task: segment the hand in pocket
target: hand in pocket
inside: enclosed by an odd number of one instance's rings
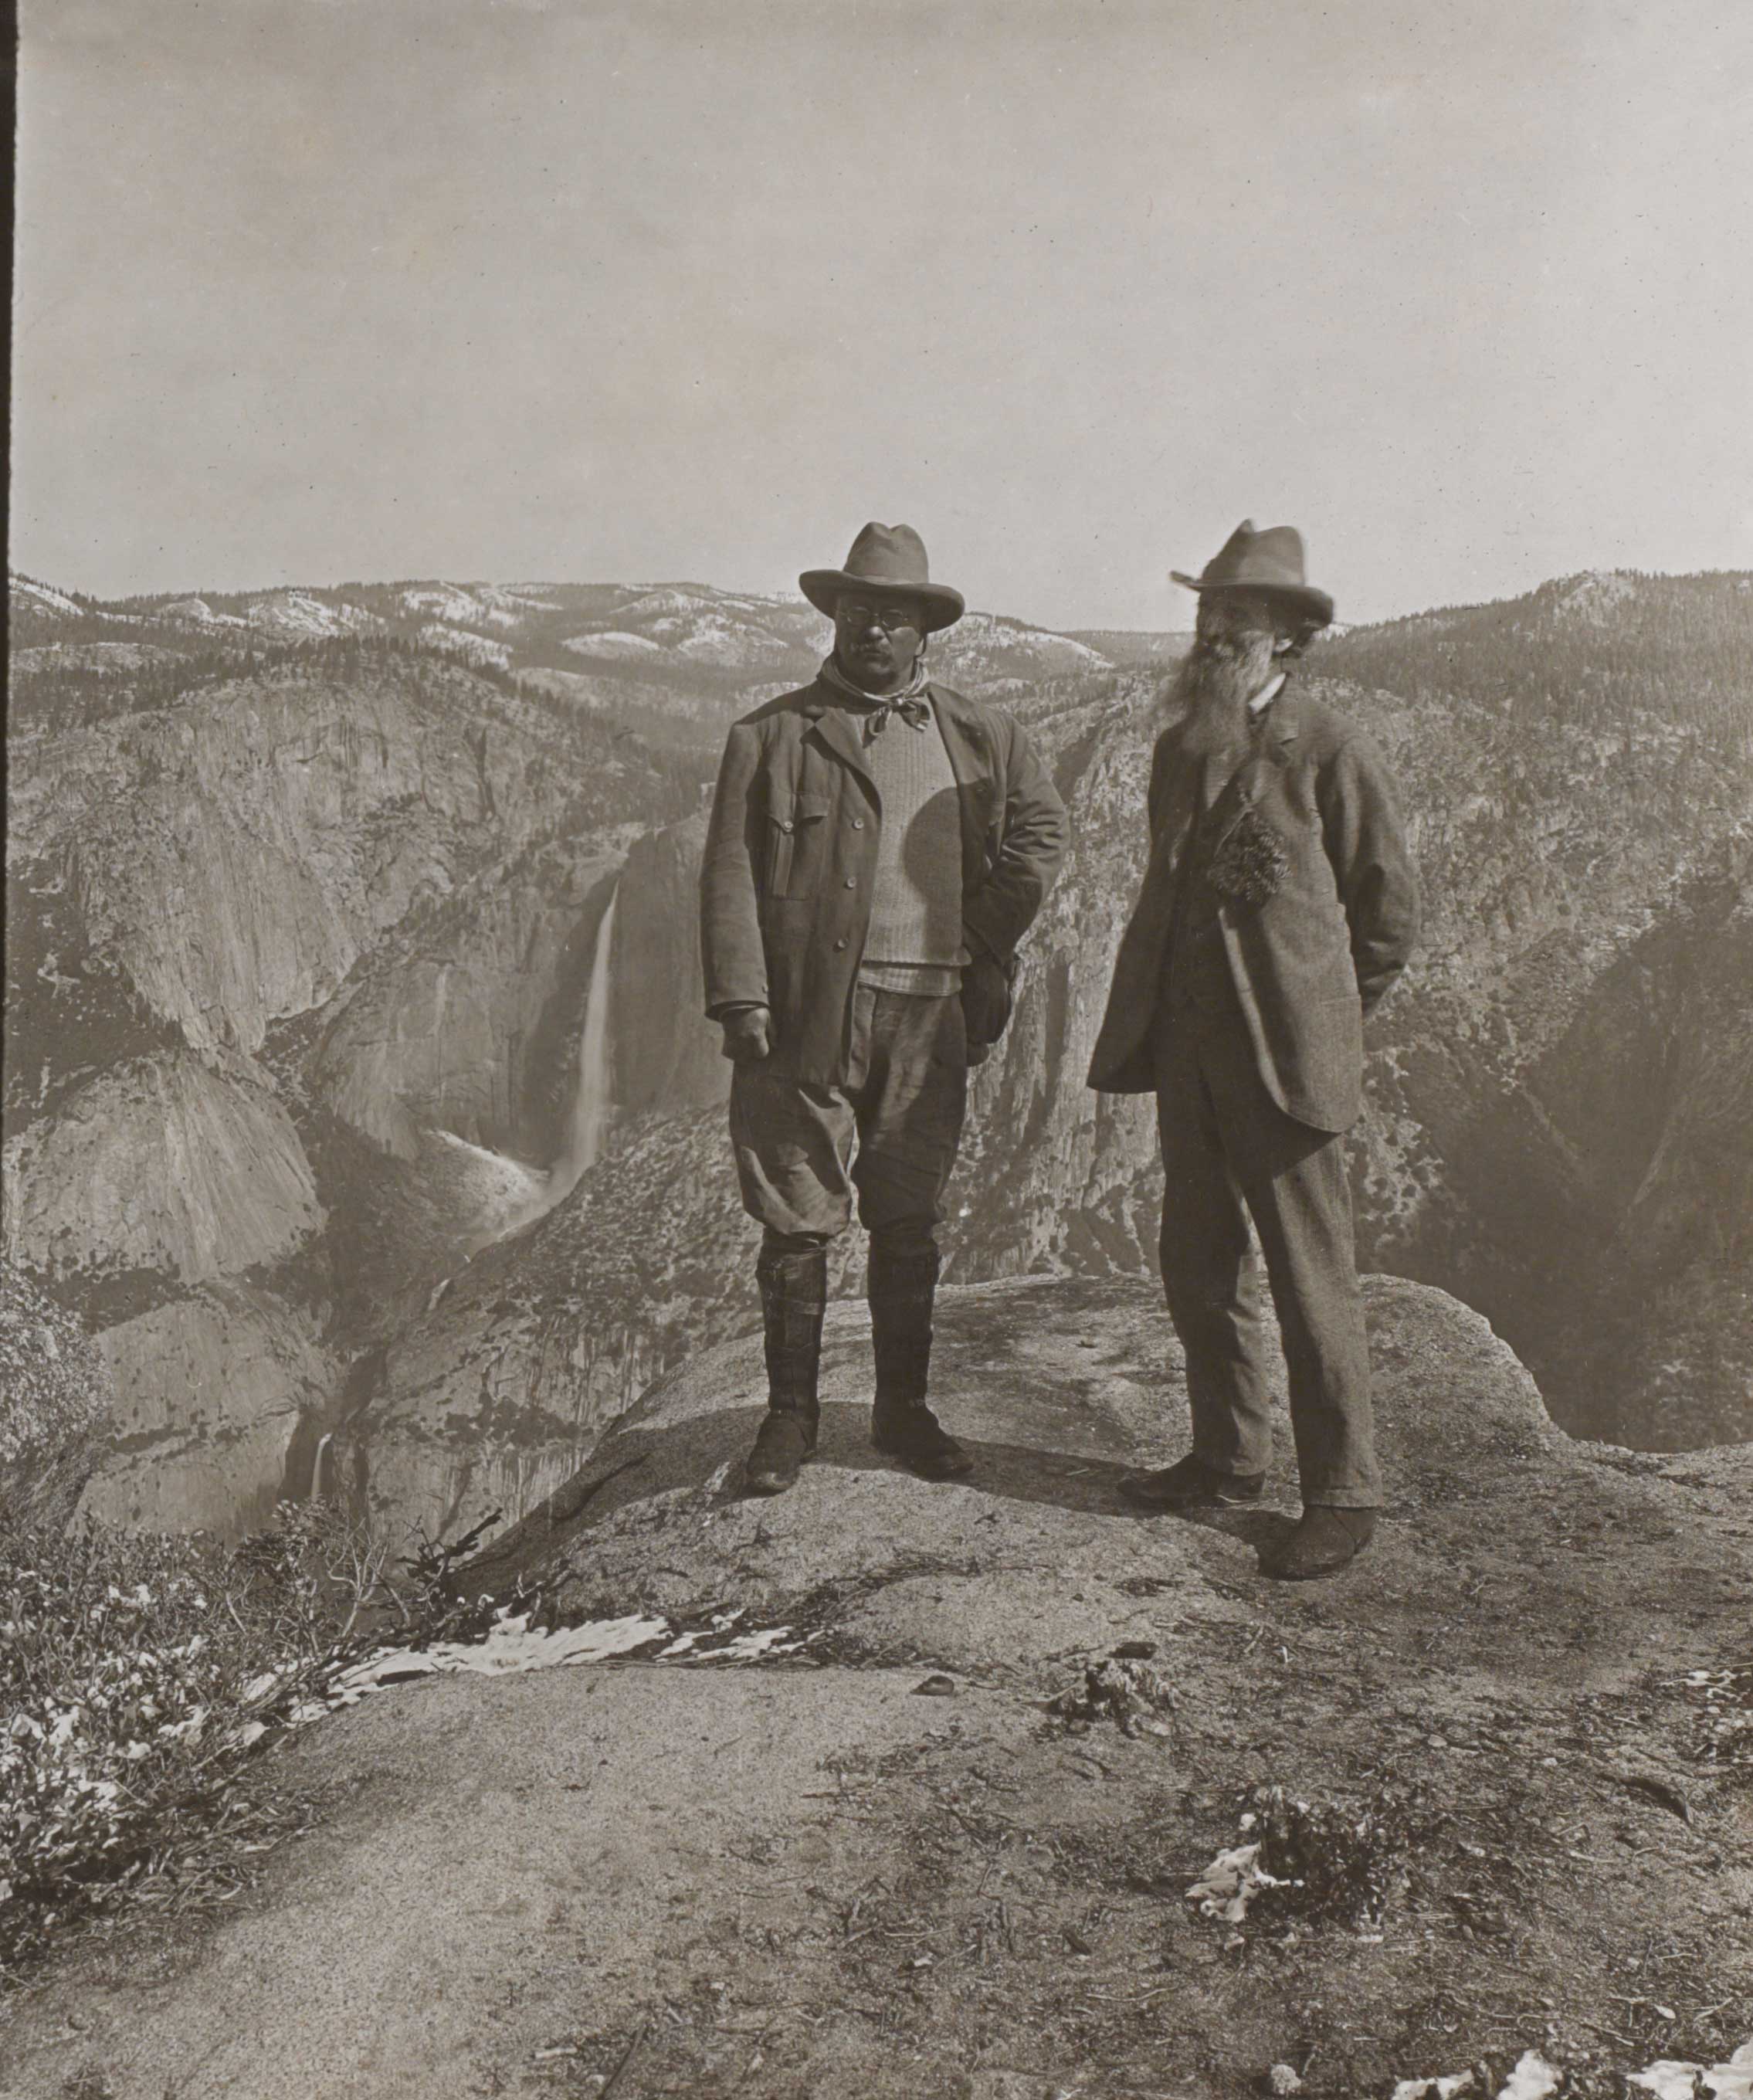
[[[998,1040],[1006,1024],[1011,1012],[1011,994],[1010,978],[1003,967],[989,955],[980,954],[964,968],[961,997],[970,1052],[983,1052]]]

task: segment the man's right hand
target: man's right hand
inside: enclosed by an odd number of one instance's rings
[[[773,1046],[770,1011],[764,1006],[748,1008],[725,1016],[721,1023],[723,1035],[722,1055],[738,1064],[761,1061],[769,1055]]]

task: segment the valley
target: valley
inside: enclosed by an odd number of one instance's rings
[[[86,1506],[112,1521],[240,1530],[287,1495],[341,1494],[381,1525],[434,1533],[524,1514],[572,1475],[654,1379],[698,1348],[753,1327],[752,1232],[737,1205],[721,1115],[728,1073],[701,1013],[693,914],[705,799],[729,721],[812,674],[827,629],[802,603],[697,586],[392,584],[98,602],[13,578],[7,1008],[4,1257],[95,1334],[118,1389],[117,1432]],[[1383,743],[1403,784],[1428,900],[1424,949],[1375,1026],[1354,1166],[1363,1265],[1441,1286],[1482,1311],[1533,1370],[1554,1415],[1572,1432],[1660,1450],[1753,1439],[1753,578],[1569,578],[1521,599],[1350,630],[1316,646],[1306,675]],[[1028,945],[1011,1032],[976,1079],[949,1240],[951,1281],[1148,1274],[1161,1193],[1149,1102],[1095,1096],[1082,1084],[1113,952],[1141,870],[1149,705],[1177,638],[1055,633],[973,613],[933,649],[933,671],[1014,709],[1046,751],[1073,814],[1073,854]],[[835,1287],[858,1290],[860,1253],[847,1247]]]

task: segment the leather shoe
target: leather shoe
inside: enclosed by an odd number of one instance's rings
[[[1124,1476],[1118,1484],[1120,1493],[1135,1506],[1156,1511],[1230,1507],[1258,1501],[1263,1489],[1264,1473],[1232,1474],[1222,1471],[1191,1453],[1172,1466],[1154,1471]]]
[[[815,1454],[816,1436],[813,1426],[795,1412],[770,1410],[762,1423],[745,1467],[746,1486],[750,1493],[769,1496],[786,1491],[795,1484],[801,1465]]]
[[[1346,1566],[1368,1546],[1376,1530],[1377,1513],[1373,1508],[1343,1508],[1306,1506],[1300,1521],[1282,1546],[1262,1556],[1262,1572],[1279,1579],[1302,1580],[1334,1573]]]
[[[943,1427],[928,1406],[920,1404],[891,1410],[878,1409],[873,1412],[872,1442],[878,1452],[898,1458],[907,1468],[926,1480],[941,1480],[965,1476],[973,1470],[973,1458]]]

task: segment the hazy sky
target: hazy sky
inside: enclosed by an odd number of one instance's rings
[[[11,560],[27,572],[95,593],[410,576],[698,580],[784,590],[802,567],[838,562],[865,518],[909,519],[972,602],[1051,624],[1184,625],[1189,602],[1165,572],[1202,564],[1240,517],[1299,524],[1342,619],[1506,593],[1582,567],[1753,567],[1753,5],[1718,0],[26,0],[23,12]]]

